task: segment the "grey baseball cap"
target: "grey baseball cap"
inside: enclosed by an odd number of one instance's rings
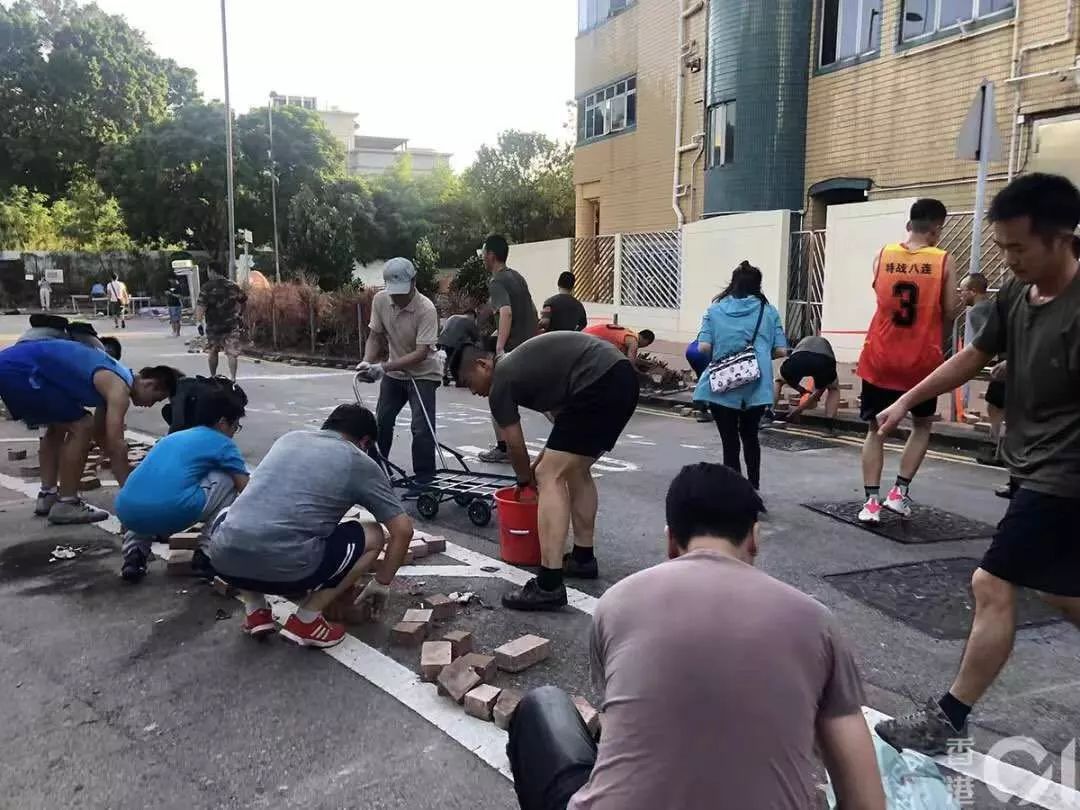
[[[383,268],[384,288],[390,295],[401,295],[409,293],[417,272],[412,262],[402,257],[396,257],[387,261]]]

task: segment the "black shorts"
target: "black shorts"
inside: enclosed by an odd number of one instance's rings
[[[125,313],[125,306],[119,301],[110,301],[108,305],[109,315],[117,317]]]
[[[339,524],[325,540],[322,559],[317,569],[306,578],[289,582],[271,582],[230,575],[219,571],[218,575],[228,583],[239,589],[265,594],[291,596],[337,587],[365,552],[367,543],[364,525],[356,521],[347,521]]]
[[[999,524],[992,543],[979,566],[989,573],[1015,585],[1060,596],[1080,597],[1080,545],[1077,541],[1077,527],[1080,523],[1080,500],[1031,491],[1021,486],[1013,495],[1005,515]]]
[[[895,404],[905,392],[881,388],[863,380],[861,391],[860,417],[867,422],[874,422],[878,414]],[[918,418],[927,418],[935,415],[938,401],[934,398],[920,403],[911,409],[911,416]]]
[[[546,449],[595,458],[612,449],[636,409],[639,396],[639,385],[637,373],[629,361],[621,360],[602,376],[574,397],[557,415],[546,445]]]
[[[988,386],[985,397],[987,403],[999,409],[1004,409],[1006,404],[1006,390],[1004,381],[991,381]]]
[[[788,357],[781,366],[779,372],[782,379],[790,386],[797,389],[801,387],[802,380],[808,377],[813,378],[815,391],[824,390],[837,381],[838,377],[835,359],[815,352],[801,351]]]

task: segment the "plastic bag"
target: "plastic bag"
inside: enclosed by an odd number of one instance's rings
[[[931,758],[907,749],[902,754],[875,734],[872,734],[878,764],[886,797],[887,810],[962,810],[937,764]],[[825,787],[829,808],[835,810],[837,803],[831,784]]]

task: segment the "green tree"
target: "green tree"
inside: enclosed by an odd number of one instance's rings
[[[130,27],[122,17],[105,13],[95,5],[81,5],[63,0],[18,0],[8,8],[0,6],[0,189],[19,183],[58,198],[81,167],[94,171],[103,146],[126,140],[145,125],[162,120],[172,110],[192,102],[198,95],[193,73],[155,55],[140,32]]]
[[[439,255],[427,237],[423,237],[415,244],[414,262],[417,272],[416,282],[418,291],[429,297],[438,292],[437,272],[439,260]]]
[[[34,192],[22,186],[15,186],[4,196],[0,198],[0,249],[13,250],[48,250],[57,248],[58,237],[46,195],[39,192]]]
[[[463,264],[451,283],[451,289],[467,296],[476,304],[485,303],[488,299],[488,283],[491,276],[485,267],[482,259],[473,253]]]
[[[95,179],[83,176],[73,180],[64,199],[57,201],[52,207],[52,214],[58,236],[62,244],[69,249],[84,251],[117,251],[130,250],[132,246],[118,201],[114,198],[107,196]]]
[[[304,187],[317,191],[345,174],[345,150],[316,112],[288,105],[275,108],[273,114],[273,157],[277,180],[277,198],[280,239],[286,239],[285,220],[292,198]],[[236,123],[237,218],[238,226],[251,229],[256,244],[272,244],[272,212],[270,183],[269,130],[266,107],[239,116]]]
[[[569,145],[557,143],[540,133],[510,130],[499,134],[496,147],[485,145],[481,147],[474,162],[465,172],[464,183],[469,192],[478,201],[487,230],[503,233],[514,241],[522,242],[564,237],[573,234],[574,196],[572,176],[572,150]]]
[[[354,178],[343,178],[330,183],[320,190],[304,187],[295,194],[290,202],[287,222],[289,247],[286,257],[293,270],[316,275],[323,290],[332,290],[350,282],[355,262],[366,263],[375,258],[379,235],[371,194],[364,182]]]

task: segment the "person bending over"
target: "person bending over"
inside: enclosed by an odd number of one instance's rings
[[[618,324],[599,324],[581,330],[585,333],[609,342],[617,348],[629,359],[632,364],[636,364],[639,350],[643,349],[651,345],[655,340],[655,335],[651,330],[645,329],[636,332]]]
[[[123,540],[121,577],[130,582],[139,582],[145,575],[154,537],[165,537],[186,529],[196,522],[203,522],[199,546],[205,546],[208,527],[222,509],[232,503],[248,482],[247,467],[233,439],[240,428],[247,396],[229,382],[228,387],[214,391],[198,408],[197,426],[162,437],[133,471],[118,494],[115,504],[117,515],[127,530]]]
[[[102,351],[65,338],[19,342],[0,352],[0,393],[12,417],[35,427],[46,426],[40,445],[41,488],[35,504],[35,515],[48,516],[50,524],[94,523],[106,519],[109,514],[82,501],[77,492],[93,439],[108,453],[112,471],[122,487],[130,472],[124,431],[126,414],[131,404],[147,408],[172,396],[182,372],[166,366],[147,367],[135,374]],[[86,409],[96,408],[96,417]]]
[[[592,620],[591,672],[603,699],[603,730],[597,746],[568,695],[552,686],[526,693],[510,720],[508,754],[521,807],[525,810],[617,810],[766,808],[798,810],[818,806],[816,770],[819,750],[842,808],[849,810],[885,810],[885,800],[871,737],[861,711],[865,696],[855,660],[831,612],[816,600],[756,569],[762,501],[749,483],[725,465],[702,463],[684,467],[670,485],[666,500],[668,561],[622,579],[601,597]]]
[[[488,397],[492,417],[506,439],[510,460],[517,477],[519,492],[537,486],[542,567],[538,576],[501,599],[506,607],[524,610],[557,610],[568,603],[562,576],[597,578],[598,570],[593,548],[598,496],[590,468],[604,452],[611,451],[634,412],[640,395],[637,374],[629,362],[611,345],[580,332],[561,331],[545,334],[525,342],[511,354],[498,356],[478,346],[466,346],[452,358],[452,372],[475,394]],[[523,435],[520,407],[545,413],[554,423],[544,450],[532,463]],[[574,530],[574,550],[564,557],[564,547],[571,524]]]
[[[413,522],[403,511],[384,472],[367,453],[376,440],[376,421],[373,413],[359,404],[343,404],[334,409],[319,431],[297,430],[281,436],[252,474],[250,483],[231,506],[213,523],[207,552],[216,574],[239,589],[247,611],[242,630],[255,638],[273,632],[276,624],[264,595],[283,595],[298,599],[299,605],[280,631],[283,636],[301,646],[330,647],[344,640],[345,626],[327,621],[322,611],[374,568],[374,575],[359,597],[380,611],[389,595],[389,587],[406,554],[413,535]],[[342,522],[347,512],[357,504],[370,512],[378,523]],[[385,543],[384,533],[378,522],[384,524],[390,536],[385,560],[375,562]]]
[[[815,408],[824,394],[826,399],[825,412],[827,432],[835,432],[835,419],[840,403],[840,391],[835,356],[829,340],[819,336],[808,336],[799,342],[781,366],[775,383],[774,402],[779,402],[785,383],[807,399],[786,414],[787,421],[795,420],[803,411]],[[809,377],[813,379],[813,391],[809,392],[802,385],[802,381]]]

